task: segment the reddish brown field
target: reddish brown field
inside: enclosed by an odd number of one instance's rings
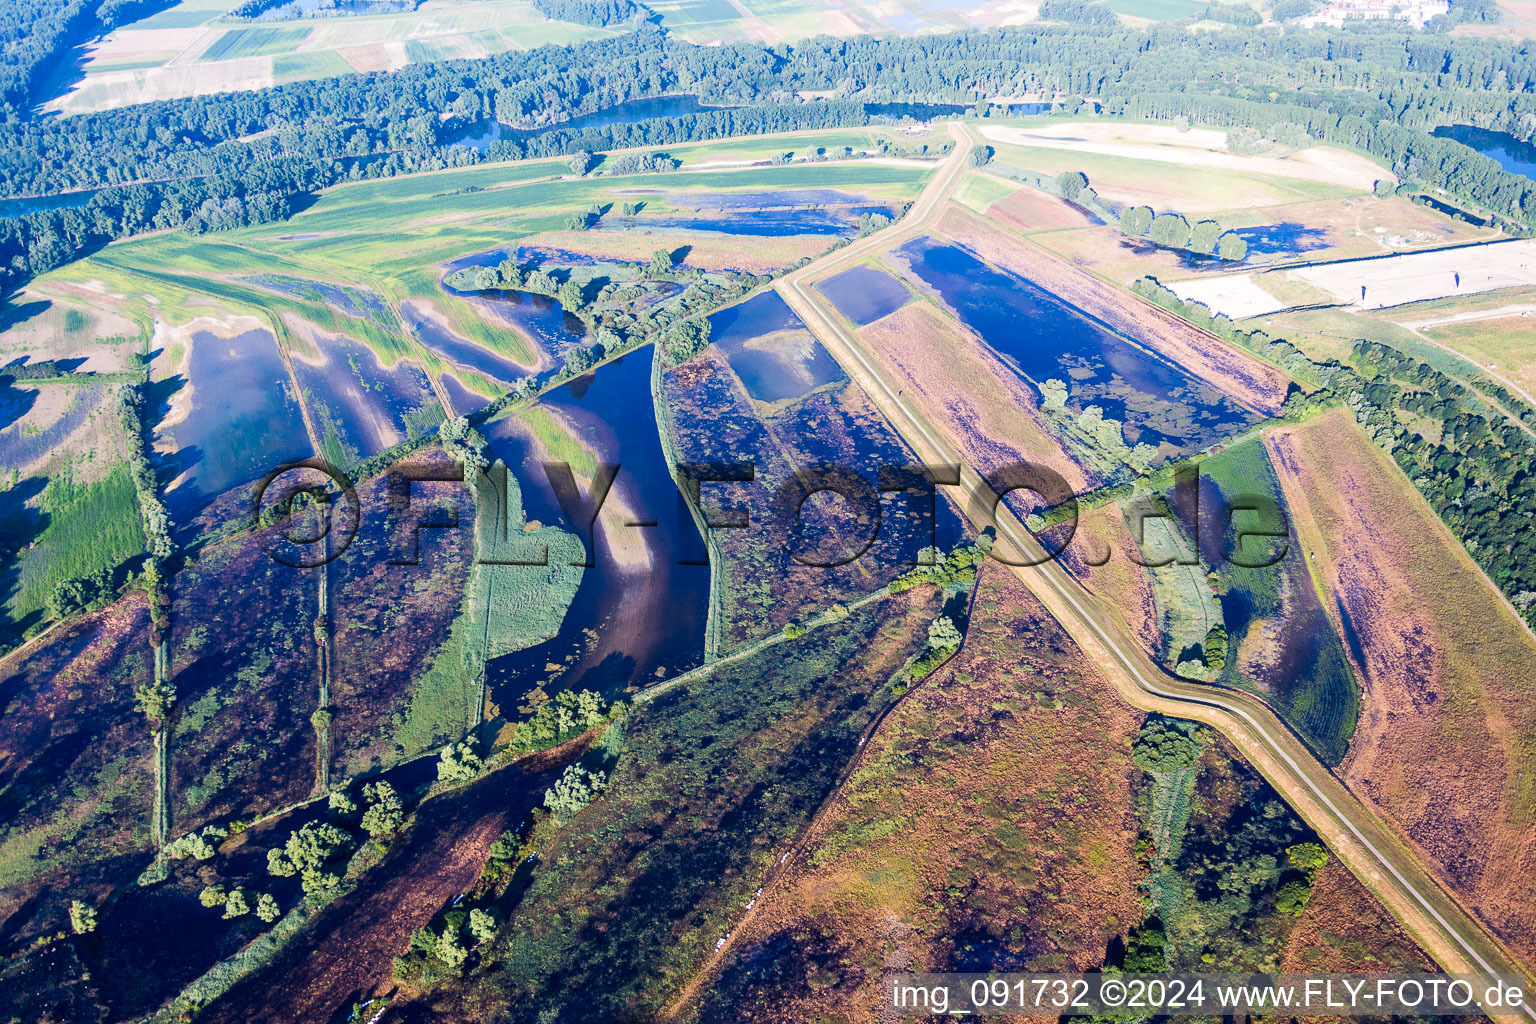
[[[1269,413],[1278,412],[1292,382],[1283,372],[1162,310],[1002,230],[965,209],[952,204],[946,210],[935,233],[971,248],[979,257],[1027,279],[1209,383],[1249,408]]]
[[[1155,658],[1162,652],[1161,626],[1148,569],[1130,559],[1127,553],[1136,547],[1119,504],[1111,503],[1101,507],[1081,511],[1075,535],[1061,553],[1062,563],[1089,592],[1105,599],[1118,611],[1149,655]]]
[[[0,909],[0,953],[41,934],[67,928],[67,908],[72,897],[94,903],[132,879],[147,865],[153,781],[152,734],[142,715],[133,710],[133,690],[149,680],[151,672],[147,605],[142,592],[136,591],[113,606],[56,630],[39,646],[7,660],[0,676]]]
[[[986,216],[1011,229],[1022,232],[1093,226],[1097,222],[1081,209],[1061,199],[1034,188],[1022,187],[987,208]]]
[[[1141,716],[1121,702],[1013,575],[993,567],[982,574],[965,646],[955,658],[897,706],[872,737],[848,782],[823,810],[786,870],[773,882],[736,935],[728,957],[701,1005],[704,1021],[874,1021],[884,974],[892,970],[962,970],[975,961],[1006,963],[1021,969],[1081,969],[1103,963],[1108,942],[1142,920],[1134,846],[1138,830],[1133,794],[1139,773],[1129,757]]]
[[[1364,693],[1360,723],[1343,770],[1348,784],[1398,825],[1442,881],[1521,955],[1536,961],[1536,701],[1529,669],[1536,656],[1536,642],[1393,464],[1358,430],[1346,409],[1295,426],[1276,429],[1266,437],[1305,549],[1320,563]]]
[[[1314,878],[1312,897],[1289,938],[1281,970],[1289,972],[1359,972],[1364,973],[1436,971],[1438,967],[1373,896],[1347,869],[1332,859]]]

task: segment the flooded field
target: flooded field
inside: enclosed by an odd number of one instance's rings
[[[752,397],[762,402],[774,402],[797,397],[841,377],[841,369],[810,332],[776,292],[767,291],[737,305],[713,314],[710,318],[712,341],[721,351]]]
[[[1262,693],[1328,764],[1338,764],[1347,752],[1359,713],[1359,697],[1339,636],[1320,601],[1294,530],[1287,520],[1250,511],[1228,523],[1222,510],[1250,506],[1255,498],[1285,509],[1283,494],[1266,450],[1259,441],[1246,441],[1203,461],[1199,502],[1201,563],[1215,569],[1217,594],[1232,656],[1218,681]],[[1235,534],[1242,528],[1286,531],[1284,538],[1246,537],[1239,551]],[[1236,561],[1262,562],[1280,555],[1274,565],[1249,568]],[[1188,518],[1193,509],[1180,509]]]
[[[502,355],[453,333],[436,320],[427,315],[410,302],[401,302],[401,311],[419,343],[447,361],[508,383],[515,382],[527,373],[528,369]]]
[[[0,383],[0,436],[0,469],[21,470],[57,449],[62,442],[84,424],[107,395],[108,389],[105,385],[88,385],[72,388],[62,413],[46,426],[37,427],[22,420],[38,399],[35,389],[13,387],[6,381]]]
[[[1297,222],[1281,222],[1281,223],[1236,229],[1231,232],[1245,240],[1250,256],[1285,254],[1313,251],[1326,248],[1331,244],[1327,228],[1309,227]]]
[[[491,698],[510,717],[529,690],[592,689],[616,699],[630,685],[643,685],[694,666],[701,657],[709,587],[709,566],[678,563],[705,561],[703,546],[690,515],[683,509],[658,437],[651,398],[649,352],[643,350],[607,364],[545,396],[536,407],[566,425],[599,462],[619,466],[608,501],[622,501],[643,526],[618,531],[640,535],[644,556],[609,549],[600,530],[590,562],[557,637],[533,647],[492,660],[486,672]],[[528,521],[565,526],[587,539],[586,523],[572,524],[561,508],[542,463],[541,442],[522,418],[506,417],[481,426],[493,454],[504,461],[520,481]],[[582,495],[591,493],[590,470],[572,464]]]
[[[280,465],[307,458],[314,454],[287,371],[270,332],[254,329],[227,340],[201,330],[191,340],[184,368],[172,368],[172,375],[156,383],[155,393],[167,403],[156,431],[156,447],[172,481],[165,494],[172,517],[181,522],[214,496],[256,479]]]
[[[460,145],[483,152],[495,141],[521,141],[555,130],[572,130],[595,129],[656,118],[673,117],[723,108],[705,105],[695,96],[678,95],[654,97],[632,100],[601,110],[533,128],[520,129],[492,120],[480,121],[459,130],[456,135],[443,140],[444,145]]]
[[[1214,388],[1113,333],[1097,321],[1021,277],[994,268],[963,248],[921,237],[896,249],[897,257],[963,321],[1036,387],[1053,379],[1066,384],[1066,409],[1078,416],[1091,405],[1100,409],[1103,417],[1123,422],[1126,444],[1148,443],[1165,456],[1196,451],[1257,422],[1260,416],[1240,406]]]
[[[443,389],[447,394],[454,415],[461,416],[477,411],[490,403],[491,399],[468,388],[454,374],[442,373],[440,378]]]
[[[842,314],[857,326],[865,326],[894,312],[911,300],[912,295],[905,285],[882,270],[861,265],[818,283],[816,287],[828,297]]]
[[[675,230],[700,231],[739,236],[784,237],[802,235],[852,237],[857,234],[859,218],[866,214],[879,214],[895,219],[900,210],[888,204],[866,203],[857,205],[821,207],[780,207],[701,210],[692,216],[667,214],[636,218],[605,217],[597,226],[597,230]]]
[[[325,306],[335,308],[354,318],[376,318],[387,322],[389,318],[388,309],[380,298],[373,293],[323,282],[277,275],[262,275],[248,280],[277,293],[316,302]]]
[[[407,359],[386,370],[370,347],[343,337],[318,339],[318,362],[296,352],[292,363],[308,409],[316,425],[326,457],[339,466],[379,452],[406,440],[422,421],[436,420],[439,410],[421,366]]]

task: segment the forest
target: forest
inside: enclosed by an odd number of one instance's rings
[[[795,45],[692,46],[645,22],[633,32],[573,46],[550,46],[478,59],[414,64],[390,73],[355,74],[252,91],[193,97],[62,118],[14,114],[0,130],[0,189],[12,197],[100,189],[85,206],[0,220],[0,284],[13,287],[111,240],[154,228],[213,230],[283,219],[314,190],[342,181],[477,163],[869,122],[862,101],[967,102],[991,96],[1042,93],[1094,98],[1103,114],[1274,132],[1278,127],[1364,150],[1386,161],[1403,178],[1447,190],[1519,223],[1536,216],[1536,186],[1459,143],[1427,134],[1439,125],[1462,123],[1530,138],[1536,131],[1536,59],[1511,42],[1386,30],[1259,30],[1238,26],[1191,34],[1178,21],[1135,30],[1094,19],[915,37],[814,38]],[[491,117],[516,128],[539,128],[634,99],[685,92],[724,109],[582,131],[559,129],[491,144],[484,153],[450,143],[456,131]],[[790,97],[803,91],[831,91],[844,99],[796,102]]]

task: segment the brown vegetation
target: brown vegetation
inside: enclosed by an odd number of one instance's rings
[[[1103,964],[1108,942],[1140,922],[1134,791],[1140,773],[1129,758],[1140,715],[1117,700],[1060,627],[1037,604],[1014,575],[994,568],[981,575],[966,644],[957,656],[894,709],[870,740],[856,770],[820,816],[786,873],[773,883],[739,933],[714,987],[703,999],[701,1020],[875,1020],[884,974],[892,970],[1034,969],[1078,970]]]
[[[1400,827],[1439,878],[1519,953],[1536,958],[1536,707],[1528,668],[1536,657],[1536,642],[1389,460],[1357,429],[1347,411],[1340,410],[1298,426],[1276,429],[1267,438],[1304,547],[1320,564],[1364,691],[1362,716],[1344,770],[1346,782]]]
[[[964,457],[983,472],[1022,462],[1045,466],[1061,475],[1075,492],[1081,493],[1100,481],[1077,463],[1058,442],[1037,410],[1037,401],[1027,384],[971,333],[927,302],[911,302],[897,312],[859,330],[859,337],[879,359],[882,368],[903,385],[901,399],[913,401],[928,421],[945,425]]]
[[[0,900],[0,948],[8,948],[41,934],[67,928],[67,908],[72,897],[94,903],[132,878],[147,864],[153,771],[151,731],[143,716],[134,711],[134,689],[148,681],[151,673],[147,604],[141,591],[53,632],[40,645],[6,661],[0,677]]]

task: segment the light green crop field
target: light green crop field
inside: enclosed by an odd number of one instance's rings
[[[846,36],[867,33],[895,33],[912,34],[1021,23],[1034,19],[1036,4],[1002,4],[986,0],[903,0],[899,4],[883,0],[652,0],[645,5],[656,13],[666,29],[698,44],[752,40],[763,42],[791,41],[818,35]]]
[[[440,288],[443,263],[488,249],[511,248],[530,235],[562,229],[569,214],[643,198],[641,219],[691,212],[698,196],[732,191],[780,193],[797,189],[833,189],[892,204],[914,197],[931,168],[859,160],[760,167],[682,170],[666,174],[573,178],[563,159],[495,165],[341,185],[323,192],[310,207],[283,223],[196,236],[181,231],[165,232],[117,243],[39,279],[28,289],[41,297],[90,311],[110,311],[118,322],[138,324],[146,336],[161,324],[174,329],[200,317],[255,316],[290,350],[311,348],[308,324],[321,336],[347,336],[371,347],[386,366],[411,356],[435,378],[448,371],[476,390],[476,383],[415,342],[401,307],[405,302],[455,335],[530,367],[540,360],[536,344],[476,302]],[[372,313],[349,313],[323,295],[325,285],[376,298]],[[848,132],[797,135],[807,143],[848,136]],[[777,252],[795,238],[762,239]],[[752,237],[731,236],[732,243],[751,249]]]
[[[547,19],[526,0],[426,0],[416,10],[257,24],[221,20],[238,0],[185,0],[171,8],[119,28],[88,47],[83,78],[72,91],[47,105],[66,114],[194,95],[264,88],[280,82],[400,68],[412,62],[479,57],[548,44],[562,45],[613,35],[614,31]]]

